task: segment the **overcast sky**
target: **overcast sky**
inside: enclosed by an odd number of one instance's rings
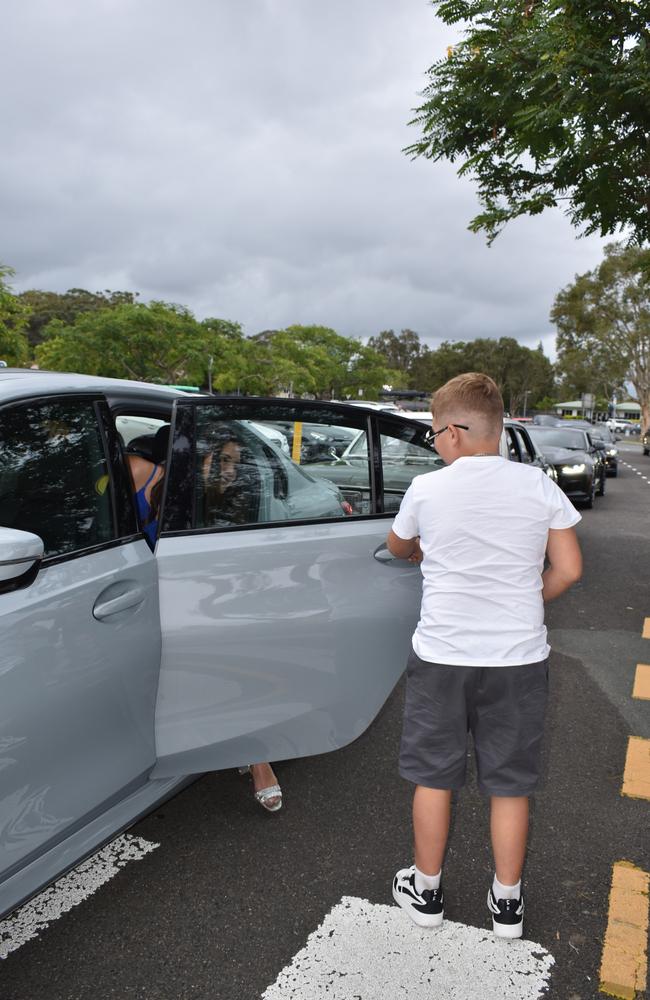
[[[247,334],[297,323],[319,323],[362,339],[387,328],[416,330],[427,343],[508,335],[553,354],[553,331],[547,318],[555,293],[578,273],[597,265],[603,245],[597,238],[579,240],[559,211],[512,223],[491,248],[465,227],[478,208],[470,182],[458,180],[451,165],[409,160],[400,150],[418,136],[407,124],[426,81],[425,70],[455,39],[424,0],[95,0],[5,0],[2,18],[2,152],[0,160],[0,261],[15,268],[14,289],[38,288],[63,291],[71,287],[139,291],[142,297],[184,303],[201,319],[209,315],[241,322]]]

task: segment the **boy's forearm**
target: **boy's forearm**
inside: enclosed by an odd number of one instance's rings
[[[580,577],[573,574],[564,573],[550,566],[542,573],[542,584],[543,582],[542,594],[544,602],[550,601],[559,596],[572,586]]]
[[[401,539],[391,530],[389,533],[386,544],[391,554],[397,558],[406,559],[410,559],[419,549],[419,540],[417,537],[410,539]]]

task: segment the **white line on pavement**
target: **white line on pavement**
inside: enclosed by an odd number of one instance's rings
[[[507,995],[520,1000],[538,1000],[546,989],[555,958],[538,944],[526,940],[510,941],[495,939],[491,931],[447,921],[438,929],[417,928],[399,907],[376,904],[354,897],[344,897],[327,916],[319,928],[310,935],[305,946],[281,972],[275,982],[264,991],[261,1000],[382,1000],[404,996],[411,1000],[431,1000],[433,996],[453,1000],[502,1000]]]
[[[14,951],[35,937],[51,923],[90,896],[113,877],[129,862],[141,859],[160,845],[128,834],[119,837],[52,885],[0,923],[0,958],[5,959],[10,952]]]

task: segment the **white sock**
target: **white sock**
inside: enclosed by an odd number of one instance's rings
[[[519,899],[521,894],[521,880],[514,885],[507,885],[500,883],[495,874],[492,889],[493,893],[496,899]],[[416,877],[416,889],[417,887],[417,875]]]
[[[441,869],[437,875],[428,875],[422,872],[415,865],[415,876],[414,878],[415,888],[418,893],[421,893],[425,890],[431,890],[439,888],[441,880]]]

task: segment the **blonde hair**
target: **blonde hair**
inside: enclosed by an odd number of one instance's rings
[[[503,423],[504,407],[502,395],[496,383],[488,376],[482,373],[468,372],[454,377],[433,393],[431,401],[431,413],[438,416],[444,415],[444,420],[459,421],[471,414],[479,418],[485,434],[489,436],[500,432]]]

